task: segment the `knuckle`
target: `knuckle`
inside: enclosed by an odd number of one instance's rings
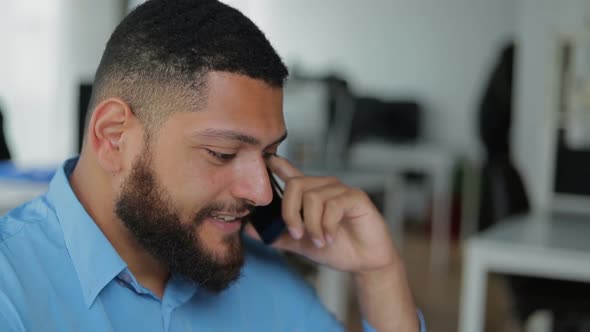
[[[292,190],[297,190],[303,187],[303,181],[302,177],[298,176],[299,177],[293,177],[287,180],[285,184],[286,188],[288,188]]]
[[[328,176],[326,177],[325,178],[326,182],[331,183],[339,183],[340,181],[340,179],[338,177],[334,176]]]
[[[338,201],[334,199],[331,199],[327,201],[326,200],[325,205],[326,209],[332,210],[336,210],[339,206],[339,205]]]
[[[357,196],[358,198],[363,199],[367,199],[369,198],[368,194],[364,191],[358,188],[352,188],[351,190],[353,194]]]

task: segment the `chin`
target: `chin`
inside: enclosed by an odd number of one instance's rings
[[[216,257],[224,259],[234,251],[235,251],[234,246],[235,248],[236,243],[240,243],[241,241],[239,234],[232,234],[230,235],[226,235],[217,239],[212,243],[208,241],[206,244],[208,251]]]

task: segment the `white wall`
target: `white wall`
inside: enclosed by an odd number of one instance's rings
[[[451,149],[471,154],[478,150],[474,127],[475,113],[483,84],[498,46],[516,31],[522,47],[520,56],[515,138],[518,163],[533,193],[535,203],[545,200],[540,193],[548,192],[548,158],[541,143],[548,140],[543,131],[548,125],[538,113],[548,109],[547,103],[550,44],[549,34],[555,25],[577,25],[588,12],[586,0],[553,1],[549,0],[414,0],[375,0],[371,1],[337,0],[314,1],[308,0],[234,0],[229,2],[241,8],[256,21],[287,60],[297,59],[307,70],[340,69],[353,81],[355,90],[361,93],[375,93],[383,96],[416,95],[424,98],[429,108],[428,135]],[[74,152],[75,118],[78,79],[92,76],[107,38],[119,19],[120,6],[116,0],[93,1],[89,0],[0,0],[0,44],[5,46],[0,54],[0,98],[5,107],[9,140],[17,161],[57,162]]]
[[[0,97],[5,107],[7,122],[7,136],[15,161],[22,164],[54,164],[75,153],[77,134],[77,122],[76,118],[78,95],[78,84],[80,79],[92,79],[106,41],[120,18],[123,9],[119,0],[103,0],[99,1],[85,0],[0,0],[0,41],[3,46],[0,57]]]
[[[326,0],[322,1],[304,0],[236,0],[228,2],[240,8],[258,24],[288,63],[296,62],[307,71],[339,70],[349,78],[355,91],[362,94],[372,94],[384,97],[415,96],[424,101],[428,112],[425,127],[427,137],[452,151],[473,156],[479,151],[475,128],[476,112],[484,84],[496,54],[503,42],[514,36],[516,27],[516,0],[377,0],[369,1],[347,0]]]
[[[585,28],[590,31],[590,3],[586,0],[520,0],[518,11],[518,39],[520,46],[518,57],[516,106],[514,137],[516,162],[523,175],[535,209],[542,210],[547,208],[550,204],[552,190],[555,134],[556,117],[555,100],[557,83],[555,75],[556,51],[556,38],[559,34],[580,31]]]
[[[15,159],[20,160],[37,157],[46,158],[54,142],[50,123],[55,114],[57,84],[57,25],[58,19],[57,0],[51,0],[40,2],[33,0],[0,0],[0,43],[2,50],[0,54],[0,98],[6,118],[6,133],[8,142]]]
[[[99,63],[107,41],[116,26],[122,18],[124,10],[120,0],[103,0],[99,1],[87,0],[60,0],[59,53],[59,60],[58,67],[60,72],[58,98],[58,104],[54,126],[61,129],[57,133],[56,139],[59,143],[54,151],[59,160],[76,152],[77,144],[77,119],[79,83],[83,82],[92,82],[97,67]]]
[[[387,97],[417,96],[423,100],[427,109],[426,136],[451,150],[472,155],[477,154],[479,145],[474,128],[475,115],[484,79],[488,73],[497,48],[503,41],[512,36],[515,29],[515,0],[419,0],[370,1],[342,0],[313,1],[309,0],[235,0],[229,2],[241,8],[259,24],[287,61],[295,60],[307,71],[336,69],[343,72],[351,81],[356,92]],[[79,79],[92,77],[106,40],[120,18],[120,2],[116,0],[47,0],[41,7],[36,0],[0,0],[5,9],[4,3],[21,6],[27,3],[50,11],[41,22],[36,35],[21,34],[12,39],[12,48],[18,51],[17,55],[0,54],[0,72],[11,78],[8,91],[0,84],[0,94],[4,95],[9,121],[8,136],[18,162],[55,162],[75,152],[77,87]],[[11,29],[36,10],[22,11],[20,17],[9,10],[1,10],[0,20]],[[13,77],[20,78],[24,83],[16,86]],[[41,81],[42,73],[49,74]]]

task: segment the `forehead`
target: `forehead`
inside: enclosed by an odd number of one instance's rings
[[[285,134],[285,127],[282,109],[283,95],[282,87],[273,87],[260,80],[241,75],[221,72],[212,72],[207,75],[206,82],[206,88],[201,91],[204,95],[198,109],[178,112],[174,112],[164,126],[175,132],[182,133],[190,133],[198,130],[209,129],[234,130],[257,138],[263,143],[281,136]]]

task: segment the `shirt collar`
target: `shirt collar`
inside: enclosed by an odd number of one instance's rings
[[[50,183],[47,196],[49,201],[53,204],[64,235],[65,244],[77,273],[83,293],[84,300],[87,307],[91,306],[101,290],[121,272],[127,266],[84,208],[75,195],[70,185],[68,178],[77,163],[78,157],[66,161],[58,170]]]

